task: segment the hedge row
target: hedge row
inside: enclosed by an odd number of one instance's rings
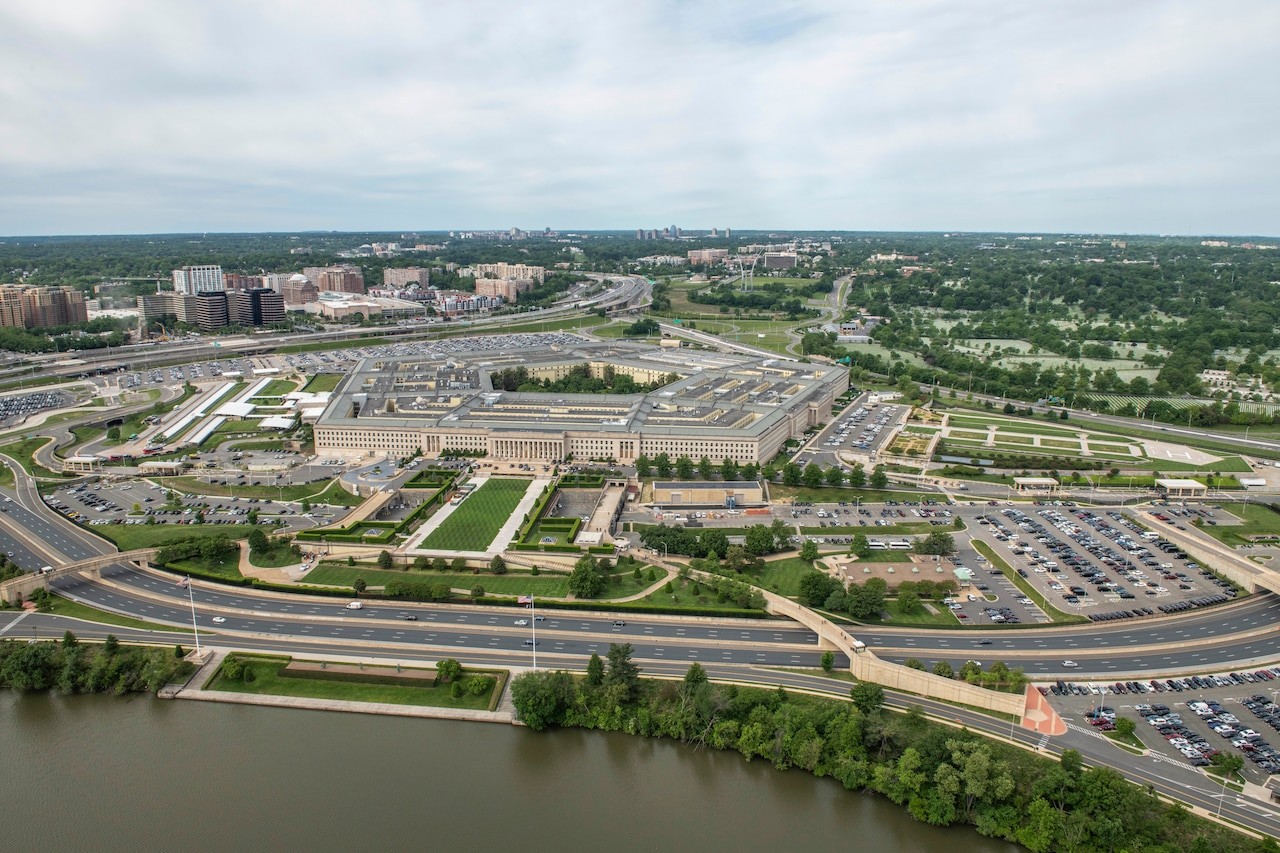
[[[395,674],[379,674],[367,671],[355,673],[325,669],[321,670],[288,670],[286,666],[277,671],[277,677],[330,681],[401,686],[426,687],[435,686],[435,682],[422,679],[413,679],[400,677]]]

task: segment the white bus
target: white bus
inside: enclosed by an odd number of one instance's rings
[[[888,548],[894,550],[908,550],[912,547],[912,543],[907,540],[891,540],[888,544]]]

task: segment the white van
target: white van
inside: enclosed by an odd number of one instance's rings
[[[346,607],[347,610],[359,610],[363,608],[362,602],[358,601],[352,601],[347,604]]]

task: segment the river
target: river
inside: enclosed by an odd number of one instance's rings
[[[902,809],[876,796],[846,792],[838,784],[800,772],[778,772],[760,759],[749,763],[736,754],[694,750],[671,742],[580,730],[539,733],[502,725],[356,715],[144,698],[25,696],[0,689],[0,798],[8,849],[123,851],[152,850],[518,850],[524,851],[789,850],[853,849],[875,851],[1011,853],[1019,848],[979,836],[968,828],[937,829],[917,823]]]

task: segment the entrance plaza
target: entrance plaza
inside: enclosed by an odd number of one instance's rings
[[[476,547],[469,549],[433,549],[422,546],[424,542],[453,516],[464,509],[473,498],[469,497],[458,504],[447,503],[433,514],[419,529],[406,544],[404,552],[411,556],[425,555],[430,556],[446,555],[451,557],[459,556],[471,559],[489,559],[505,550],[506,545],[515,537],[526,514],[530,513],[544,488],[551,482],[551,478],[540,478],[528,481],[527,489],[514,510],[503,522],[492,539],[486,542],[475,541]],[[475,492],[479,492],[491,478],[486,475],[479,475],[468,482],[475,484]]]

